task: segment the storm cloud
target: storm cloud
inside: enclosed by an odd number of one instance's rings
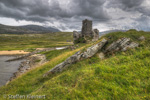
[[[148,23],[150,18],[150,4],[148,0],[0,0],[0,17],[7,18],[12,18],[16,20],[17,21],[25,20],[26,21],[38,22],[42,24],[47,24],[51,26],[54,26],[62,30],[80,30],[81,26],[81,21],[86,18],[94,21],[95,25],[94,27],[99,28],[101,31],[101,28],[106,28],[104,29],[108,30],[112,28],[127,28],[125,27],[131,28],[144,29],[145,31],[145,27],[142,25],[144,22]],[[150,26],[146,27],[149,28]]]

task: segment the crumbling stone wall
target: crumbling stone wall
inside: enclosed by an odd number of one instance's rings
[[[86,42],[84,37],[82,37],[82,34],[76,31],[74,31],[73,34],[73,40],[75,44],[80,43],[85,43]]]
[[[92,29],[93,40],[91,41],[97,41],[99,38],[99,30],[98,29],[94,29],[93,31]]]

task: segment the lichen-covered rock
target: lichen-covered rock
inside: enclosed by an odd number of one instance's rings
[[[126,50],[131,48],[131,49],[139,46],[139,44],[134,42],[131,42],[130,38],[122,38],[120,39],[115,42],[114,42],[109,46],[108,46],[104,52],[105,53],[112,53],[118,51],[126,51]]]
[[[121,51],[127,51],[128,49],[132,49],[138,47],[140,45],[138,43],[133,42],[129,43],[129,44],[124,46]]]
[[[70,57],[68,58],[66,58],[68,59],[63,62],[57,65],[52,69],[45,74],[44,73],[44,77],[50,75],[48,74],[58,73],[56,72],[61,72],[62,71],[70,65],[74,63],[75,63],[80,60],[81,54],[80,56],[80,51]]]
[[[75,63],[80,60],[81,57],[80,52],[81,51],[78,52],[70,57],[65,61],[67,64],[71,64]]]
[[[118,51],[122,49],[123,47],[124,49],[124,47],[128,42],[129,44],[130,38],[122,38],[118,40],[117,41],[112,43],[110,46],[108,46],[104,52],[107,53]]]
[[[87,49],[82,55],[83,58],[87,58],[91,57],[97,53],[101,48],[102,50],[102,48],[107,42],[106,38],[105,40],[104,38],[102,41],[97,44],[92,46],[88,48]]]

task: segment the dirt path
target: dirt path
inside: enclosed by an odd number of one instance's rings
[[[22,50],[15,50],[13,51],[0,51],[0,55],[16,55],[27,54],[31,52],[25,52]]]

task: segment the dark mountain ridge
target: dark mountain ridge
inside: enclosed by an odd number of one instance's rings
[[[0,24],[0,34],[28,34],[32,33],[30,34],[43,33],[49,33],[56,32],[60,32],[60,30],[55,28],[50,27],[46,27],[37,25],[31,25],[17,26],[11,26]]]

